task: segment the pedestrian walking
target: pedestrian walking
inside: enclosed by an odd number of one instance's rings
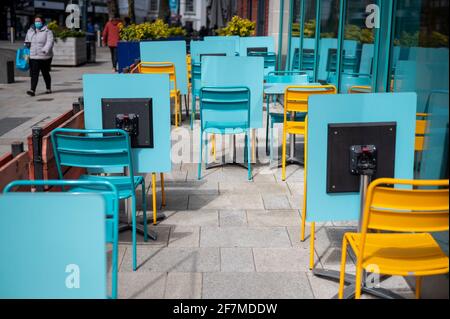
[[[29,61],[30,65],[31,87],[26,93],[31,96],[35,96],[35,92],[38,84],[39,74],[42,73],[46,87],[46,94],[51,94],[51,78],[50,73],[51,63],[53,56],[54,36],[52,31],[48,29],[42,16],[38,15],[34,18],[34,22],[31,26],[26,35],[25,44],[30,50],[30,59]]]
[[[103,38],[103,45],[107,45],[110,49],[113,68],[113,71],[116,72],[117,70],[117,46],[120,38],[119,31],[119,25],[121,21],[118,15],[117,15],[109,21],[105,26],[102,36]]]

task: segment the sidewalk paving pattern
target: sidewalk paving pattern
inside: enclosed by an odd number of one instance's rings
[[[281,182],[281,169],[265,172],[266,165],[254,165],[254,181],[246,182],[246,170],[239,167],[226,167],[209,170],[201,181],[196,179],[197,165],[192,163],[173,164],[172,173],[166,175],[166,188],[167,205],[163,210],[160,206],[160,192],[158,196],[159,209],[168,217],[156,226],[150,226],[158,235],[158,241],[143,242],[142,237],[138,235],[138,268],[136,272],[131,271],[131,233],[127,232],[120,235],[119,268],[119,298],[329,298],[338,292],[338,283],[314,277],[309,269],[309,227],[306,242],[300,242],[301,203],[303,199],[303,168],[295,165],[288,166],[287,182]],[[20,140],[25,141],[33,125],[49,121],[71,108],[72,103],[82,94],[81,77],[83,73],[110,73],[111,68],[105,48],[98,50],[98,63],[74,68],[53,67],[52,71],[53,95],[43,95],[44,85],[41,77],[38,88],[38,96],[31,98],[25,95],[29,82],[29,78],[18,78],[16,84],[0,85],[0,119],[11,117],[24,117],[26,121],[0,136],[0,154],[7,152],[12,141]],[[316,225],[316,267],[338,269],[340,261],[340,250],[342,235],[345,230],[351,229],[352,223],[343,225],[329,223]],[[403,278],[397,277],[384,282],[384,286],[408,297],[414,296]],[[151,192],[147,192],[148,203],[151,203]],[[349,260],[349,273],[354,270]],[[147,175],[147,186],[151,179]]]

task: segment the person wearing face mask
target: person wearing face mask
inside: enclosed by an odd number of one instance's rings
[[[53,56],[54,36],[52,31],[48,29],[42,16],[37,15],[34,20],[34,23],[27,32],[24,44],[30,48],[30,61],[31,89],[25,93],[34,97],[39,77],[39,73],[42,73],[46,87],[46,94],[51,94],[51,82],[50,69]]]

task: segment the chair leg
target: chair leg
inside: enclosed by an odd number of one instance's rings
[[[166,205],[166,200],[164,184],[164,173],[160,173],[161,186],[162,202],[162,207],[165,207]]]
[[[246,135],[247,147],[247,156],[248,174],[248,180],[251,181],[252,179],[251,162],[252,162],[250,154],[251,150],[250,141],[249,142],[250,136],[250,130],[248,130]]]
[[[148,238],[148,231],[147,218],[147,214],[146,209],[147,211],[146,196],[146,192],[145,181],[143,178],[142,182],[141,187],[142,185],[142,205],[143,215],[144,233],[144,241],[147,242]]]
[[[213,156],[214,162],[216,159],[216,138],[215,134],[212,134],[211,137],[211,155]]]
[[[179,109],[179,114],[178,112],[179,118],[179,123],[181,126],[182,122],[182,100],[181,95],[180,93],[178,97]]]
[[[415,295],[416,299],[420,299],[421,298],[422,278],[421,276],[417,276],[416,279]]]
[[[309,267],[311,271],[314,267],[314,263],[315,245],[315,222],[312,222],[311,225],[310,244],[310,258]]]
[[[198,172],[198,180],[201,180],[201,176],[202,162],[202,158],[203,140],[203,133],[200,127],[200,146],[199,155]]]
[[[266,98],[266,145],[266,154],[268,150],[269,136],[269,127],[270,123],[269,102],[270,102],[269,95],[267,95]]]
[[[362,269],[361,265],[360,267],[357,266],[356,270],[356,274],[355,287],[356,285],[355,294],[355,299],[360,299],[361,295],[362,285]]]
[[[273,134],[274,126],[273,121],[270,117],[269,123],[270,135],[270,147],[269,151],[270,159],[270,165],[272,165],[274,153],[274,138]]]
[[[205,137],[204,141],[205,145],[205,165],[208,165],[208,143],[209,145],[208,140],[208,133],[205,133]]]
[[[175,127],[178,127],[178,96],[179,95],[175,94],[174,101],[174,110],[175,115],[174,113],[175,120],[174,118],[175,122]]]
[[[306,225],[306,218],[307,212],[306,214],[307,204],[306,200],[307,198],[307,174],[306,176],[307,168],[307,151],[306,136],[305,134],[304,154],[304,184],[303,195],[302,212],[302,216],[301,235],[301,239],[302,243],[305,239]]]
[[[132,258],[132,265],[133,271],[135,271],[137,267],[137,259],[136,254],[137,256],[136,241],[136,200],[135,196],[131,196],[132,204],[132,251],[133,249]]]
[[[153,225],[156,225],[157,223],[157,207],[156,188],[156,173],[152,173],[152,200],[153,218]]]
[[[285,181],[286,179],[286,131],[284,127],[283,126],[282,147],[282,180]]]
[[[191,121],[190,126],[191,124],[191,130],[192,130],[194,125],[196,113],[196,97],[193,93],[192,95],[192,99],[191,114]]]
[[[345,276],[346,261],[347,255],[347,239],[345,235],[343,239],[342,250],[341,262],[340,273],[339,290],[338,297],[339,295],[339,299],[343,299],[344,288]]]
[[[115,227],[114,234],[113,246],[112,257],[112,294],[111,292],[112,299],[117,299],[118,281],[118,227]]]
[[[256,129],[252,129],[251,132],[251,161],[256,163]]]

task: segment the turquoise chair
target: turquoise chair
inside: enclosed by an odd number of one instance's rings
[[[249,51],[248,56],[264,57],[264,80],[267,81],[267,79],[270,73],[275,71],[276,65],[276,54],[272,52],[266,52],[268,53],[262,52],[250,52]]]
[[[146,193],[145,182],[143,176],[134,176],[129,135],[123,130],[116,129],[100,130],[66,129],[59,128],[52,131],[51,136],[58,173],[61,180],[64,178],[63,173],[62,166],[69,167],[79,167],[98,171],[102,169],[117,171],[118,169],[123,176],[112,176],[82,175],[79,179],[90,181],[107,181],[113,184],[117,187],[119,195],[119,200],[132,198],[132,234],[133,256],[133,271],[137,268],[136,250],[136,194],[135,189],[140,185],[142,188],[142,203],[144,227],[144,240],[147,241]],[[92,188],[81,187],[72,189],[77,192],[92,192]]]
[[[112,256],[112,285],[111,298],[117,298],[118,253],[117,243],[119,218],[118,213],[118,200],[110,201],[110,199],[119,197],[117,187],[106,181],[64,181],[56,180],[34,181],[22,180],[12,182],[5,187],[4,193],[0,198],[0,249],[3,261],[0,265],[0,298],[106,298],[107,294],[107,271],[105,238],[107,243],[113,243]],[[44,185],[61,187],[63,192],[32,192],[12,191],[18,187],[45,186]],[[96,187],[113,196],[106,197],[97,192],[74,194],[63,189],[75,187]]]
[[[266,127],[266,154],[268,153],[270,156],[270,164],[273,160],[273,141],[274,139],[273,134],[273,130],[274,124],[279,124],[284,122],[284,117],[283,113],[270,112],[270,97],[268,94],[266,97],[267,120]],[[274,72],[270,72],[267,78],[267,83],[287,83],[295,85],[296,84],[303,84],[308,83],[308,74],[304,71],[276,71]],[[303,121],[305,117],[305,114],[298,113],[296,116],[298,121]]]
[[[192,93],[191,91],[192,97],[191,121],[190,126],[191,124],[191,129],[192,131],[193,127],[196,115],[196,103],[198,96],[199,98],[199,94],[201,83],[201,63],[199,62],[193,62],[191,59],[192,63],[191,73]]]
[[[198,167],[198,179],[201,180],[202,159],[203,139],[204,133],[206,133],[205,146],[206,150],[205,155],[205,161],[207,164],[207,142],[208,138],[207,134],[238,134],[245,133],[245,154],[248,166],[248,180],[252,179],[251,167],[250,144],[249,140],[250,132],[250,89],[247,87],[204,87],[200,89],[200,115],[201,119],[200,132],[200,157]]]

